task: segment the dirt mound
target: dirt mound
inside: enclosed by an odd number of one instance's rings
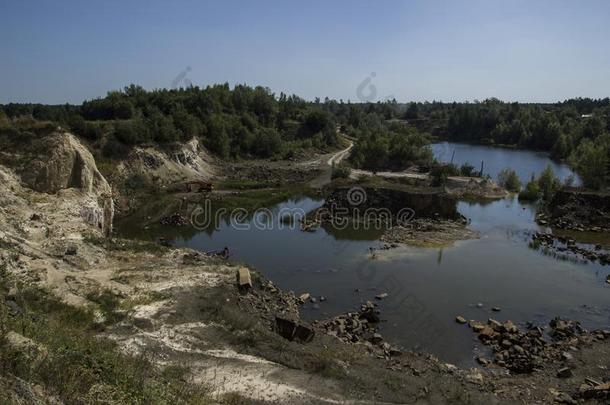
[[[134,148],[125,161],[119,164],[118,169],[119,176],[124,182],[135,179],[142,185],[153,185],[159,187],[164,187],[192,180],[208,180],[216,176],[217,171],[214,166],[213,159],[200,145],[196,138],[184,144],[175,144],[164,150],[153,148]]]

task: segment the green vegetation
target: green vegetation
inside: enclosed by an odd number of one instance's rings
[[[348,163],[342,162],[341,163],[335,166],[333,166],[331,176],[332,179],[345,178],[349,178],[351,172],[351,168]]]
[[[23,116],[37,121],[46,120],[70,129],[80,136],[99,145],[107,157],[122,157],[132,146],[153,143],[164,143],[189,140],[194,137],[200,138],[210,151],[222,158],[265,158],[288,153],[291,149],[312,147],[322,149],[335,146],[338,142],[334,117],[319,105],[308,103],[296,96],[287,96],[282,93],[277,97],[267,88],[238,85],[231,89],[227,83],[204,88],[190,87],[185,89],[145,91],[141,86],[131,85],[120,91],[109,92],[106,97],[85,102],[79,106],[50,106],[34,104],[10,104],[3,106],[0,118],[0,134],[22,135],[25,129],[14,121]]]
[[[440,111],[447,121],[447,127],[443,135],[451,140],[496,145],[505,145],[547,151],[556,159],[566,159],[581,176],[585,185],[590,188],[598,189],[608,184],[610,173],[610,98],[600,100],[584,99],[572,99],[561,103],[549,104],[532,104],[504,103],[496,99],[491,99],[480,102],[448,105],[443,105]]]
[[[5,273],[0,280],[0,378],[24,380],[33,385],[39,385],[50,395],[54,395],[64,403],[154,403],[158,404],[189,403],[200,404],[211,403],[207,389],[189,383],[185,369],[178,367],[157,368],[151,364],[146,355],[134,357],[121,354],[113,341],[97,337],[93,325],[93,314],[89,311],[64,304],[46,292],[32,288],[19,289],[13,304],[20,308],[18,313],[8,314],[4,303],[7,289],[7,279]],[[28,349],[10,342],[8,335],[15,332],[26,338]],[[26,395],[17,391],[14,395]]]
[[[462,103],[448,103],[434,102],[399,104],[394,100],[374,103],[355,103],[327,99],[310,102],[295,96],[275,95],[267,88],[222,84],[204,88],[192,87],[180,89],[147,91],[135,84],[109,93],[106,97],[85,102],[79,106],[69,105],[9,104],[0,106],[0,146],[4,136],[26,140],[51,131],[59,125],[70,129],[97,147],[108,157],[123,157],[133,145],[182,141],[197,137],[216,155],[224,159],[273,158],[290,158],[299,149],[327,150],[339,146],[337,128],[356,140],[350,159],[352,166],[371,170],[402,169],[413,164],[431,165],[432,155],[427,145],[432,136],[457,141],[548,151],[555,159],[566,160],[580,174],[587,187],[598,189],[608,185],[610,176],[610,99],[574,99],[552,104],[532,104],[506,103],[496,99]]]
[[[459,170],[456,165],[452,164],[434,164],[431,169],[430,174],[432,181],[432,186],[444,186],[446,183],[448,177],[453,176],[458,176],[461,174]]]
[[[430,142],[429,136],[421,133],[415,128],[406,126],[402,123],[396,122],[386,123],[377,116],[373,115],[362,121],[360,128],[351,130],[351,134],[357,138],[349,159],[354,166],[373,170],[400,170],[414,164],[428,165],[432,163],[433,157],[431,149],[427,146]]]
[[[521,183],[518,176],[514,170],[506,168],[498,173],[498,184],[506,189],[511,192],[519,192],[521,189]]]
[[[526,185],[524,189],[519,194],[519,199],[525,201],[537,201],[539,198],[546,202],[551,201],[556,192],[561,188],[561,184],[558,178],[555,176],[551,167],[547,166],[543,172],[536,178],[533,177]]]

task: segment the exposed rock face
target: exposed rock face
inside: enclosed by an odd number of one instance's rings
[[[75,188],[80,189],[87,193],[93,193],[97,195],[110,194],[111,190],[109,184],[97,168],[94,158],[87,148],[81,144],[77,138],[68,133],[55,133],[42,140],[44,151],[32,163],[29,170],[23,172],[22,178],[31,188],[37,191],[49,193],[56,193],[60,190],[68,188]]]
[[[20,151],[16,150],[13,154],[21,156],[20,163],[12,165],[23,181],[29,188],[44,193],[55,194],[67,189],[78,189],[87,197],[80,200],[80,214],[89,223],[97,227],[107,236],[111,234],[114,214],[114,204],[111,187],[98,169],[94,158],[87,148],[73,135],[65,132],[56,132],[29,145],[26,150]]]
[[[119,165],[118,170],[123,180],[136,179],[140,182],[144,182],[150,185],[166,186],[193,180],[208,180],[215,176],[215,171],[211,163],[212,159],[200,145],[196,138],[184,144],[174,144],[163,151],[153,148],[134,148],[126,160]]]

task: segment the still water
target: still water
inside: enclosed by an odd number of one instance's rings
[[[533,175],[537,175],[550,165],[557,177],[563,181],[573,174],[569,167],[551,160],[547,153],[491,147],[487,146],[448,142],[439,142],[431,145],[435,156],[440,162],[448,163],[452,161],[459,166],[466,163],[472,165],[478,172],[483,161],[483,173],[488,175],[496,181],[498,172],[506,168],[513,168],[523,183],[527,182]],[[578,177],[574,176],[574,186],[579,183]]]
[[[472,365],[476,350],[482,350],[470,329],[453,321],[457,314],[470,319],[485,320],[490,317],[500,320],[547,322],[555,315],[580,320],[585,327],[608,327],[610,323],[610,287],[604,280],[610,269],[597,264],[560,260],[528,248],[529,233],[539,229],[534,220],[534,206],[520,204],[515,197],[484,204],[459,202],[457,209],[470,220],[469,226],[480,233],[480,238],[461,242],[442,249],[403,247],[380,251],[372,258],[369,247],[380,247],[380,231],[349,229],[338,231],[329,226],[310,233],[288,225],[280,226],[282,213],[288,208],[307,212],[323,204],[323,199],[301,196],[296,196],[270,208],[270,213],[255,215],[244,222],[249,229],[239,230],[225,218],[203,229],[152,227],[143,235],[139,219],[129,219],[119,227],[126,236],[166,237],[177,246],[186,246],[206,252],[230,247],[232,259],[247,264],[257,269],[283,289],[327,297],[327,302],[303,305],[303,317],[310,320],[324,318],[356,309],[362,303],[385,291],[390,297],[379,302],[382,317],[381,332],[388,341],[405,348],[428,351],[449,362],[465,366]],[[544,168],[547,162],[535,153],[501,149],[502,162],[511,161],[510,154],[528,155],[528,171],[535,167]],[[492,312],[491,307],[501,307],[501,312]],[[530,163],[538,158],[542,160],[535,165]],[[269,224],[262,230],[261,223]]]

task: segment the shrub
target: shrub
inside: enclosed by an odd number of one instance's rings
[[[464,163],[460,168],[460,173],[462,176],[471,177],[478,177],[478,173],[475,172],[475,167],[468,163]]]
[[[456,176],[460,174],[460,172],[456,165],[452,164],[436,164],[431,168],[430,175],[432,179],[432,186],[444,186],[448,177],[451,176]]]
[[[521,184],[519,179],[515,171],[508,168],[504,168],[498,175],[498,184],[506,189],[511,192],[519,192],[521,188]]]
[[[561,188],[561,184],[559,180],[555,175],[550,165],[548,165],[538,178],[538,183],[542,197],[546,201],[550,201],[558,190]]]
[[[538,184],[537,180],[532,177],[532,178],[526,185],[524,189],[520,192],[518,196],[519,200],[528,201],[535,201],[539,199],[540,195],[540,188]]]

